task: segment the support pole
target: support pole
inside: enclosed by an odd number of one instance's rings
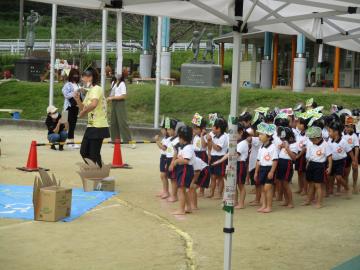
[[[335,55],[334,72],[334,91],[337,92],[339,87],[340,77],[340,63],[341,49],[338,47],[336,47],[335,50]]]
[[[149,54],[150,48],[150,42],[151,24],[151,17],[149,16],[144,16],[143,23],[143,53],[145,54]]]
[[[162,27],[162,17],[158,16],[157,40],[157,44],[156,67],[156,79],[155,100],[154,121],[154,128],[158,128],[159,126],[159,117],[160,97],[160,91],[161,61],[161,47]]]
[[[116,68],[116,74],[121,75],[122,73],[123,68],[122,65],[123,60],[122,43],[122,12],[119,10],[116,11],[117,16],[116,35],[116,51],[117,55]]]
[[[161,65],[161,78],[170,78],[171,76],[171,52],[169,51],[170,41],[170,17],[162,17],[162,40]],[[169,82],[166,80],[161,80],[161,84],[166,84]]]
[[[56,42],[56,31],[57,11],[57,4],[52,4],[52,18],[51,35],[51,39],[50,58],[50,77],[49,96],[49,105],[53,105],[54,87],[55,72],[54,68],[55,62],[55,52],[56,46],[55,48]]]
[[[294,60],[294,72],[293,83],[293,87],[292,87],[294,92],[302,92],[305,90],[306,72],[306,68],[305,47],[305,42],[306,38],[303,34],[299,34],[297,37],[297,54],[295,59]]]
[[[151,23],[151,17],[149,16],[144,16],[143,23],[143,51],[141,55],[140,56],[140,66],[139,64],[140,76],[142,78],[151,78],[152,68],[152,59],[153,57],[150,51]]]
[[[270,60],[271,58],[271,51],[272,37],[272,33],[270,32],[265,32],[264,50],[264,59],[266,60]]]
[[[265,32],[264,43],[264,58],[261,63],[260,82],[260,87],[264,89],[270,89],[272,86],[272,81],[273,63],[271,59],[272,45],[272,33],[270,32]]]
[[[290,84],[293,89],[294,70],[294,60],[296,56],[296,44],[297,38],[296,36],[292,36],[291,39],[291,77]]]
[[[220,43],[219,61],[219,63],[221,66],[221,81],[224,82],[224,61],[225,47],[224,43]]]
[[[224,270],[231,270],[232,244],[232,235],[234,231],[233,224],[233,214],[234,210],[236,187],[237,154],[236,152],[237,138],[236,136],[237,132],[237,126],[234,121],[238,113],[239,92],[240,86],[240,67],[242,38],[242,34],[234,30],[233,34],[234,38],[233,47],[232,77],[231,90],[231,97],[229,123],[229,150],[228,169],[227,180],[225,184],[224,199],[225,220],[224,227],[225,238],[224,241]]]
[[[105,91],[106,83],[106,50],[107,30],[107,25],[108,15],[108,11],[107,9],[103,9],[102,12],[102,39],[101,58],[101,86],[103,90],[104,91]]]
[[[273,72],[272,87],[275,88],[276,88],[277,84],[278,74],[278,56],[279,38],[279,34],[275,34],[274,36],[273,45]]]
[[[19,5],[19,39],[23,39],[24,22],[24,0],[20,0]]]

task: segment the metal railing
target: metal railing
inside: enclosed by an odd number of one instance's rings
[[[56,51],[66,51],[71,53],[80,52],[101,52],[101,41],[93,40],[95,41],[70,40],[66,40],[58,39],[56,43]],[[25,50],[25,39],[0,39],[0,53],[22,54]],[[141,51],[141,46],[142,42],[133,40],[123,40],[123,52],[136,52]],[[36,39],[34,46],[34,50],[50,51],[50,39]],[[187,41],[182,43],[173,43],[170,49],[171,52],[180,51],[186,51],[192,48],[188,49],[189,44]],[[109,41],[107,44],[107,52],[116,52],[116,42]],[[206,49],[206,41],[200,43],[200,49]],[[232,44],[225,44],[225,50],[232,49]],[[218,50],[218,46],[215,46],[215,50]]]

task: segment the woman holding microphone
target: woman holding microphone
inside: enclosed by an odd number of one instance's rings
[[[95,162],[101,167],[102,165],[101,154],[100,154],[103,141],[104,138],[108,138],[110,137],[107,119],[107,108],[103,90],[98,84],[99,78],[98,72],[92,68],[88,68],[82,75],[82,80],[86,94],[84,101],[82,102],[80,98],[80,94],[76,92],[75,99],[80,109],[79,118],[87,114],[88,118],[88,124],[81,144],[80,153],[83,158],[87,158]]]

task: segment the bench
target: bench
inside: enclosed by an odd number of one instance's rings
[[[137,83],[135,84],[139,84],[145,82],[155,82],[156,80],[156,78],[134,78],[133,81]],[[166,84],[169,85],[174,86],[174,82],[177,80],[173,78],[161,78],[162,81],[166,81]]]
[[[21,119],[20,118],[20,114],[24,111],[20,109],[0,109],[0,112],[5,112],[9,113],[12,117],[12,119],[17,120]]]

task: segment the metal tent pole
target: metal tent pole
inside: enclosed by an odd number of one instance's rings
[[[116,68],[116,74],[122,74],[122,68],[123,70],[122,64],[123,60],[122,43],[122,13],[119,9],[116,13],[117,15],[116,35],[116,51],[117,55]]]
[[[103,9],[102,12],[102,39],[101,58],[101,86],[103,90],[104,91],[105,91],[106,81],[106,50],[107,30],[107,25],[108,15],[108,11],[107,9]]]
[[[162,17],[158,16],[157,40],[157,46],[156,67],[156,79],[155,100],[154,121],[154,128],[158,128],[159,126],[159,115],[160,99],[160,95],[161,65],[161,48],[162,28]]]
[[[54,82],[55,72],[54,68],[55,62],[55,52],[56,46],[55,48],[56,42],[56,31],[57,11],[57,4],[52,4],[52,19],[51,34],[51,38],[50,57],[50,77],[49,96],[49,105],[53,105],[54,91]]]
[[[240,64],[241,56],[242,34],[235,31],[233,33],[234,38],[233,47],[233,51],[232,74],[233,74],[231,86],[231,102],[229,122],[229,158],[227,179],[225,187],[224,196],[225,206],[224,204],[225,216],[225,220],[224,231],[225,235],[224,244],[224,270],[231,270],[232,237],[232,233],[234,232],[233,223],[234,202],[236,190],[236,177],[237,155],[236,151],[237,141],[237,126],[234,120],[238,113],[239,92],[240,86]]]

